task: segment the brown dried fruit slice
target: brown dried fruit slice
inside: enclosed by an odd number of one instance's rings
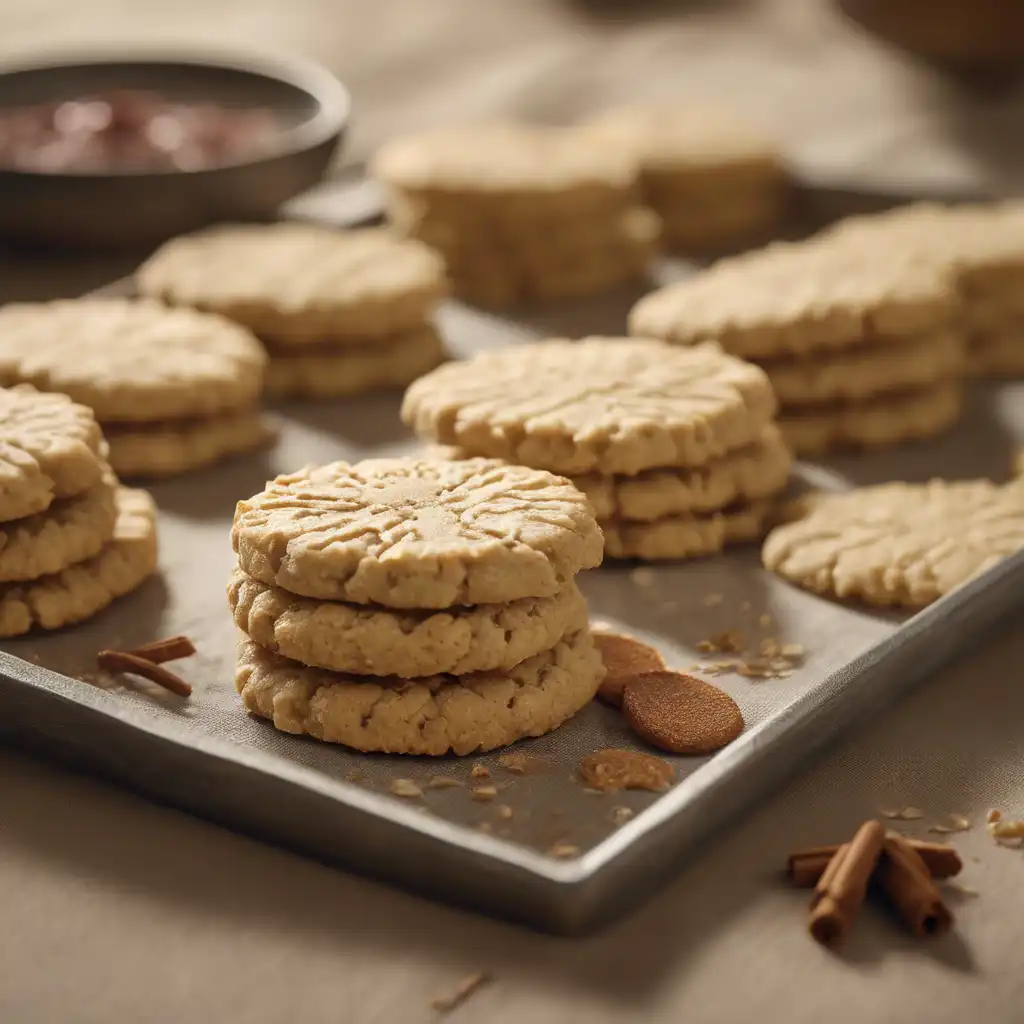
[[[630,725],[644,740],[661,749],[678,754],[706,754],[716,751],[736,739],[743,732],[744,722],[739,707],[729,695],[717,687],[694,677],[677,672],[661,671],[639,675],[626,686],[623,699],[623,710]]]
[[[594,643],[604,662],[606,673],[597,695],[606,702],[617,707],[621,707],[625,686],[640,674],[666,669],[663,657],[657,650],[629,635],[606,632],[593,632]]]
[[[628,789],[640,789],[658,791],[666,790],[674,780],[675,773],[673,766],[660,758],[639,752],[624,749],[610,748],[597,751],[583,758],[579,766],[579,774],[584,783],[592,788],[606,792]]]

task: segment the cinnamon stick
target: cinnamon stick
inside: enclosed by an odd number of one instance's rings
[[[792,854],[787,861],[787,875],[795,886],[802,888],[814,888],[831,859],[839,848],[837,844],[806,849]],[[943,879],[955,876],[962,870],[962,861],[955,848],[947,844],[906,839],[924,861],[932,878]]]
[[[817,884],[810,908],[809,929],[815,940],[825,945],[835,945],[842,941],[854,922],[864,900],[869,880],[878,862],[885,839],[885,829],[879,821],[869,821],[862,825],[850,842],[840,847],[832,857]]]
[[[130,649],[127,653],[144,659],[154,664],[160,664],[191,656],[196,653],[196,649],[190,638],[182,635],[157,640],[137,648]]]
[[[192,694],[192,687],[177,675],[145,658],[131,652],[111,650],[101,650],[97,656],[97,664],[100,669],[112,672],[129,673],[146,679],[180,696],[187,697]]]
[[[882,854],[875,876],[875,880],[901,918],[918,937],[939,935],[949,930],[952,923],[952,917],[930,875],[924,859],[907,840],[892,832],[885,840]]]

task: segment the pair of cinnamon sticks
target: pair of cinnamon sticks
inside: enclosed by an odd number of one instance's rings
[[[952,918],[933,879],[951,877],[960,871],[962,863],[954,848],[943,844],[918,842],[889,831],[878,821],[868,821],[861,826],[850,842],[838,846],[813,848],[790,856],[787,868],[790,879],[800,887],[814,887],[809,919],[809,932],[820,943],[830,946],[840,943],[852,928],[871,883],[877,887],[915,935],[920,937],[943,934],[951,927]]]
[[[192,692],[191,685],[174,673],[163,667],[164,663],[195,655],[196,650],[192,641],[186,636],[175,636],[156,641],[138,648],[126,651],[107,649],[99,651],[97,655],[97,666],[106,671],[132,674],[148,680],[179,696],[188,697]]]

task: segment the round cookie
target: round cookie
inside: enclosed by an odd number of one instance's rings
[[[552,647],[568,633],[586,628],[587,606],[575,583],[570,583],[550,598],[525,598],[505,604],[477,606],[436,611],[390,611],[383,608],[301,598],[236,571],[227,590],[236,625],[255,642],[294,661],[335,671],[377,676],[393,675],[410,678],[440,674],[463,674],[485,670],[506,670]]]
[[[266,356],[258,341],[247,330],[222,318],[189,310],[173,310],[151,301],[114,298],[87,298],[34,304],[13,304],[0,309],[0,383],[28,382],[43,390],[61,392],[92,409],[101,422],[132,422],[207,416],[254,403],[259,399]]]
[[[283,355],[272,353],[266,375],[264,392],[267,397],[282,398],[299,396],[316,397],[344,397],[383,388],[402,387],[443,362],[448,355],[437,331],[428,326],[367,347],[335,347],[327,353],[320,347],[298,350],[295,354]]]
[[[897,344],[873,345],[846,349],[829,356],[767,361],[760,364],[768,375],[778,399],[783,406],[867,399],[890,392],[926,388],[962,375],[965,367],[964,345],[959,334],[950,329],[906,339]]]
[[[586,498],[567,481],[543,471],[482,459],[453,462],[406,458],[334,463],[275,478],[264,491],[237,505],[232,536],[240,567],[247,575],[303,596],[412,609],[447,608],[457,605],[496,604],[528,597],[552,597],[579,571],[601,562],[603,542]]]
[[[117,481],[109,470],[100,482],[78,496],[57,501],[44,511],[22,519],[0,524],[0,582],[33,580],[59,572],[98,553],[113,536],[117,514],[115,500]]]
[[[570,129],[498,123],[438,130],[396,140],[382,147],[370,164],[373,175],[398,192],[427,197],[435,207],[447,201],[455,210],[481,198],[505,209],[509,218],[522,214],[524,199],[531,213],[576,211],[625,204],[636,182],[637,168],[634,158],[590,141]]]
[[[382,228],[343,231],[296,223],[281,223],[270,225],[227,225],[166,242],[135,274],[140,292],[175,305],[185,305],[220,313],[277,343],[298,346],[313,345],[326,340],[360,342],[420,327],[446,290],[443,261],[427,247],[413,241],[403,241]]]
[[[893,343],[905,337],[945,329],[957,314],[958,302],[948,269],[895,247],[831,245],[824,239],[796,244],[778,243],[737,257],[721,260],[705,271],[654,292],[640,300],[629,313],[629,333],[689,345],[716,339],[726,351],[746,358],[767,359],[787,354],[840,349],[870,341]]]
[[[151,425],[145,424],[117,425],[107,429],[110,463],[119,476],[158,478],[182,473],[212,464],[227,456],[251,451],[267,444],[274,437],[274,431],[261,419],[258,410],[250,408],[239,412],[218,415],[203,419],[158,422]]]
[[[924,439],[943,432],[958,420],[962,407],[962,393],[959,383],[945,382],[929,389],[889,395],[880,398],[829,407],[807,407],[796,412],[787,410],[779,418],[778,425],[791,449],[798,455],[818,455],[837,448],[866,448],[887,446],[910,440]]]
[[[340,744],[364,751],[440,756],[449,753],[464,755],[495,749],[529,736],[540,736],[556,728],[593,698],[605,669],[586,629],[566,636],[551,650],[538,655],[505,672],[483,672],[460,676],[440,675],[411,681],[394,678],[375,679],[334,673],[293,663],[247,640],[239,643],[236,685],[247,710],[272,721],[277,729]]]
[[[668,516],[653,522],[602,521],[600,525],[604,534],[606,557],[617,559],[633,558],[648,561],[672,560],[705,556],[718,553],[728,544],[750,541],[760,538],[765,531],[771,507],[769,502],[756,502],[746,506],[738,506],[704,516]]]
[[[973,335],[967,350],[967,368],[970,374],[976,376],[1024,376],[1024,326],[1018,317],[1015,321],[1008,321],[1006,327],[1000,330],[989,330]]]
[[[102,610],[116,598],[135,589],[157,569],[156,508],[147,492],[119,488],[116,495],[117,519],[112,540],[95,556],[52,575],[28,583],[0,585],[0,637],[20,636],[36,627],[51,630],[85,620]]]
[[[634,474],[649,468],[677,465],[698,466],[757,440],[775,412],[775,401],[768,379],[759,368],[730,357],[711,345],[685,349],[641,339],[590,338],[579,341],[555,340],[511,346],[438,368],[412,384],[406,392],[401,416],[421,438],[454,445],[484,455],[574,475],[593,472]]]
[[[817,496],[805,505],[810,510],[804,518],[775,528],[765,542],[761,555],[765,567],[803,588],[838,599],[856,599],[872,605],[918,607],[929,604],[1024,546],[1024,490],[1018,485],[999,486],[988,481],[950,482],[936,480],[924,485],[893,483],[838,494]]]
[[[66,395],[40,393],[29,385],[0,389],[0,522],[18,519],[46,510],[55,498],[69,497],[82,493],[99,481],[104,469],[107,448],[92,410],[72,402]]]
[[[599,521],[616,520],[651,522],[671,516],[713,512],[735,504],[748,502],[775,494],[787,484],[792,462],[792,456],[778,429],[773,425],[763,428],[760,439],[750,446],[730,452],[698,469],[651,469],[634,476],[604,476],[597,474],[574,477],[572,482],[588,496]]]

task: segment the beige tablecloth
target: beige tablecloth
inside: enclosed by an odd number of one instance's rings
[[[843,744],[747,819],[735,823],[646,908],[598,937],[581,941],[550,939],[427,903],[269,848],[6,750],[0,755],[0,1021],[16,1024],[55,1022],[305,1021],[408,1022],[436,1019],[428,1000],[474,971],[487,971],[495,982],[474,995],[454,1019],[497,1024],[628,1021],[679,1022],[785,1021],[1006,1022],[1024,1020],[1024,854],[994,847],[979,825],[955,839],[966,855],[964,879],[979,895],[951,895],[959,923],[953,936],[928,945],[911,941],[882,913],[870,907],[842,956],[825,954],[802,931],[806,894],[789,891],[776,874],[791,847],[841,837],[881,806],[914,804],[934,817],[957,811],[979,824],[990,805],[1024,813],[1023,689],[1024,626],[1017,624]],[[6,53],[85,43],[291,48],[322,59],[351,84],[358,112],[350,155],[361,159],[382,139],[407,128],[500,109],[561,119],[618,99],[689,91],[742,107],[777,128],[800,168],[817,178],[897,189],[1010,190],[1022,166],[1024,107],[1017,92],[971,94],[849,29],[815,0],[572,3],[568,0],[172,0],[132,3],[127,0],[8,0],[0,6],[0,35]],[[120,273],[119,261],[0,261],[0,289],[5,297],[70,294]]]

